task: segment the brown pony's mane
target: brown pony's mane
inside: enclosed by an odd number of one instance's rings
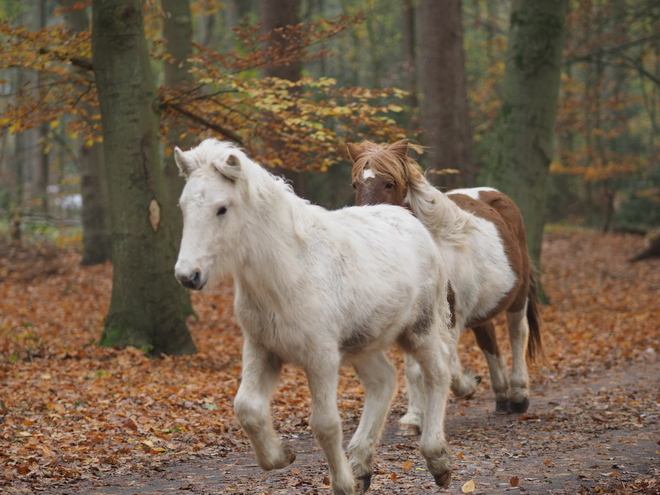
[[[411,149],[419,154],[423,153],[424,148],[417,144],[411,143],[407,140],[401,140],[391,144],[377,144],[366,140],[356,147],[361,151],[354,163],[351,180],[355,183],[361,177],[365,168],[369,168],[376,174],[389,178],[400,191],[406,192],[410,182],[423,183],[424,179],[421,168],[415,160],[408,156],[407,150]]]
[[[348,144],[348,151],[353,161],[352,180],[354,184],[361,182],[364,168],[369,168],[378,176],[382,176],[393,182],[400,198],[405,200],[405,205],[409,207],[413,213],[429,230],[436,240],[441,238],[443,242],[463,246],[467,241],[466,234],[474,223],[473,216],[464,212],[441,192],[429,183],[417,162],[408,156],[408,148],[420,154],[424,151],[424,147],[404,139],[391,144],[378,144],[368,141],[357,144]]]

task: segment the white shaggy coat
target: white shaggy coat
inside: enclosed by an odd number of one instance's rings
[[[447,282],[435,243],[424,226],[406,210],[386,205],[329,211],[312,205],[294,195],[287,185],[250,160],[242,151],[225,142],[206,140],[190,151],[175,150],[176,161],[187,180],[180,201],[184,217],[183,240],[174,273],[184,286],[200,290],[209,280],[230,272],[236,284],[235,309],[244,337],[242,381],[235,400],[235,411],[254,448],[259,465],[266,470],[285,467],[296,457],[279,439],[272,426],[268,407],[283,363],[290,362],[303,367],[309,381],[313,410],[310,425],[328,460],[333,494],[355,494],[355,478],[359,493],[367,489],[372,471],[372,458],[395,387],[395,370],[382,351],[396,341],[418,363],[425,397],[423,432],[419,447],[437,484],[446,487],[450,477],[450,460],[444,434],[444,410],[451,379],[449,367],[456,346],[448,327]],[[348,447],[350,463],[343,454],[341,425],[336,398],[339,365],[347,361],[355,368],[365,388],[365,405],[360,424]]]

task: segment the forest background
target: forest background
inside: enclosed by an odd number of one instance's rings
[[[521,5],[557,10],[555,1],[453,1],[451,15],[429,15],[433,1],[396,0],[144,1],[96,0],[89,2],[42,0],[19,2],[0,0],[0,131],[0,280],[3,293],[0,329],[3,382],[14,389],[0,398],[7,447],[3,462],[5,485],[21,480],[52,483],[110,470],[125,460],[199,449],[241,433],[229,419],[230,402],[239,374],[239,334],[231,313],[231,289],[223,286],[216,295],[188,297],[171,275],[181,225],[175,203],[182,183],[171,158],[173,145],[189,148],[205,137],[228,139],[244,147],[253,158],[289,179],[298,193],[330,209],[353,203],[346,142],[387,142],[406,137],[430,146],[420,161],[438,187],[490,184],[507,112],[508,70],[519,61],[508,52]],[[545,63],[553,41],[560,42],[561,62],[557,62],[558,94],[556,123],[548,131],[556,136],[544,167],[550,173],[541,212],[519,201],[524,212],[552,232],[621,231],[652,237],[660,222],[660,168],[656,143],[660,116],[660,5],[654,1],[618,0],[614,1],[570,1],[561,22],[528,43]],[[588,372],[596,363],[636,360],[656,344],[655,273],[638,266],[631,273],[622,261],[643,249],[639,238],[618,237],[589,265],[557,268],[557,261],[578,251],[584,260],[600,247],[600,237],[569,241],[553,238],[568,251],[554,254],[548,273],[550,296],[556,304],[567,298],[572,306],[594,303],[586,321],[560,304],[546,309],[545,316],[554,332],[551,370]],[[115,7],[129,20],[120,53],[103,52],[102,30],[89,27],[116,28],[99,14]],[[283,385],[291,401],[305,391],[299,376],[288,370]],[[108,148],[122,148],[112,141],[123,129],[129,154],[107,162]],[[197,373],[194,386],[172,378],[184,363]],[[182,408],[204,419],[189,429],[175,412]],[[343,384],[344,407],[355,408],[356,386]],[[198,442],[193,431],[200,425],[213,428],[213,438]],[[619,314],[600,318],[598,306],[604,297]],[[577,352],[569,356],[559,343],[574,325],[581,331],[565,338]],[[108,110],[128,112],[114,122],[119,130],[109,134]],[[595,355],[589,353],[587,343],[596,335],[605,340]],[[106,99],[129,89],[126,108]],[[277,403],[281,422],[291,413],[291,403]],[[213,397],[204,394],[219,370],[225,381],[213,384]],[[138,112],[148,131],[131,128]],[[145,296],[168,301],[167,312]],[[85,409],[94,402],[104,411],[95,415]],[[114,424],[116,443],[103,433]],[[627,338],[628,324],[635,328],[637,340]],[[195,354],[192,360],[182,361],[173,354]],[[533,58],[522,73],[538,70]],[[112,66],[121,54],[134,58]],[[169,407],[163,425],[155,418]],[[150,362],[143,354],[167,356]],[[600,335],[594,328],[611,328],[611,333]],[[117,315],[137,315],[127,323]],[[447,38],[431,39],[438,32],[450,34]],[[146,289],[135,280],[150,280]]]
[[[298,190],[312,201],[332,209],[352,203],[350,165],[342,144],[367,138],[381,142],[405,136],[426,144],[419,103],[432,104],[422,93],[421,36],[425,20],[416,1],[384,0],[318,0],[279,2],[291,20],[310,26],[301,51],[286,54],[288,71],[344,94],[364,88],[355,98],[373,105],[341,122],[328,120],[350,110],[333,94],[318,90],[316,98],[328,98],[335,107],[325,111],[325,121],[304,122],[311,117],[298,108],[300,123],[283,139],[293,141],[310,130],[316,142],[296,146],[301,155],[277,156],[264,150],[268,134],[287,134],[261,118],[265,112],[282,111],[281,88],[265,89],[254,81],[269,75],[254,53],[260,45],[257,31],[246,28],[259,22],[259,1],[219,2],[192,0],[192,40],[196,43],[191,80],[215,97],[231,92],[250,92],[251,115],[241,119],[198,105],[199,115],[189,116],[177,138],[165,143],[165,154],[170,155],[172,144],[191,145],[208,135],[228,139],[218,129],[232,132],[265,165],[309,171],[297,178]],[[657,135],[660,122],[660,8],[656,2],[624,0],[613,2],[571,1],[566,19],[559,106],[545,217],[549,222],[566,222],[608,230],[646,230],[660,223]],[[0,2],[4,40],[1,70],[0,206],[6,232],[9,215],[18,211],[28,222],[25,227],[55,238],[72,231],[59,229],[80,217],[80,194],[86,182],[98,180],[80,155],[93,154],[93,144],[102,141],[98,125],[99,115],[83,105],[95,96],[87,74],[86,86],[75,91],[64,83],[63,66],[81,67],[91,59],[89,39],[79,33],[77,40],[67,36],[67,11],[83,8],[84,2],[40,0],[31,3]],[[497,116],[500,109],[511,1],[463,1],[462,6],[462,29],[471,139],[474,182],[484,184],[492,152]],[[166,84],[162,5],[147,1],[147,29],[155,74],[162,93]],[[368,120],[378,109],[394,122]],[[164,135],[169,131],[168,108],[161,129]],[[218,57],[224,57],[222,74],[218,72]],[[91,214],[102,215],[102,204]],[[317,24],[332,19],[332,27]],[[282,24],[282,18],[265,23]],[[406,95],[390,87],[410,91]],[[246,111],[234,104],[234,112]]]

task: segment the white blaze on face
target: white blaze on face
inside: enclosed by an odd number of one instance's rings
[[[376,178],[376,174],[369,168],[365,168],[363,171],[362,177],[364,181],[365,180],[371,178]]]

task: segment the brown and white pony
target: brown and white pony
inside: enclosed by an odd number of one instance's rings
[[[421,153],[421,147],[404,140],[388,145],[366,142],[348,145],[348,152],[354,163],[352,174],[353,185],[356,190],[356,205],[389,203],[406,207],[429,229],[441,252],[450,285],[449,295],[455,338],[464,328],[471,328],[488,363],[497,411],[519,413],[526,411],[529,405],[529,381],[527,365],[542,353],[542,348],[534,273],[527,250],[524,226],[520,211],[510,198],[492,188],[458,189],[444,194],[432,186],[422,174],[416,162],[408,156],[408,148]],[[416,364],[408,359],[406,366],[409,400],[409,411],[401,420],[402,425],[420,427],[424,402],[423,383]],[[452,375],[452,390],[456,396],[470,396],[481,379],[462,369],[459,356],[455,353]],[[492,318],[506,311],[512,354],[512,370],[510,376],[498,345]]]

